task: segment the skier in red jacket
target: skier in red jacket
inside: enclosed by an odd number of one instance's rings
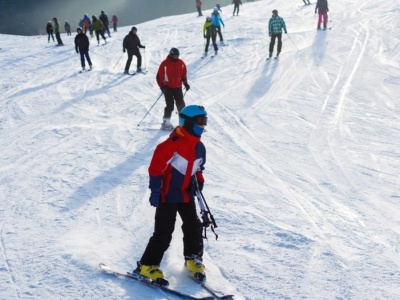
[[[149,168],[149,186],[151,193],[149,200],[151,206],[156,207],[154,232],[148,243],[144,252],[134,272],[146,277],[160,285],[164,286],[168,285],[160,266],[164,253],[169,247],[174,230],[177,213],[182,218],[183,243],[183,253],[186,267],[198,281],[206,281],[205,268],[202,259],[204,249],[202,233],[202,224],[197,215],[194,194],[197,189],[201,191],[204,185],[204,179],[202,174],[206,160],[206,149],[201,140],[201,136],[207,123],[207,113],[203,106],[189,105],[181,110],[179,117],[179,124],[166,140],[159,144],[155,150]]]
[[[171,48],[168,57],[160,64],[156,78],[158,84],[165,98],[166,105],[163,118],[162,129],[173,129],[174,127],[170,121],[175,102],[179,114],[185,106],[182,90],[182,82],[187,92],[191,88],[187,82],[187,69],[185,64],[179,57],[180,54],[178,48]]]

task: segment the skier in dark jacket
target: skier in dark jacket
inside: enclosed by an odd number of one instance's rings
[[[82,70],[85,70],[85,56],[91,71],[92,67],[92,64],[89,55],[89,40],[85,33],[84,33],[82,28],[78,27],[80,28],[77,28],[77,34],[75,38],[75,49],[77,53],[80,53]]]
[[[48,32],[48,42],[50,42],[50,36],[53,40],[53,42],[55,41],[53,33],[54,32],[53,27],[51,22],[50,20],[47,24],[46,29],[47,34]]]
[[[169,248],[178,213],[182,220],[183,242],[183,252],[186,268],[196,279],[202,282],[206,281],[205,267],[202,261],[204,249],[202,233],[202,224],[197,215],[194,194],[195,190],[202,190],[204,183],[203,171],[206,160],[206,149],[201,140],[201,136],[207,124],[207,113],[203,106],[189,105],[182,109],[179,115],[179,124],[166,140],[158,145],[155,150],[148,169],[149,175],[149,186],[151,193],[149,200],[151,206],[156,207],[154,232],[134,272],[146,277],[160,285],[164,286],[168,285],[160,266],[165,251]]]
[[[71,27],[68,21],[66,19],[64,26],[64,28],[67,34],[67,36],[71,36],[72,35],[71,32]]]
[[[129,51],[128,52],[128,60],[127,60],[124,73],[129,75],[129,70],[130,66],[133,56],[137,56],[137,72],[141,72],[142,71],[141,67],[142,59],[139,49],[140,48],[145,48],[145,46],[141,45],[139,37],[137,35],[137,29],[136,27],[132,27],[131,31],[126,36],[123,41],[123,52]]]
[[[108,36],[111,37],[109,27],[109,22],[107,14],[102,10],[100,15],[99,18],[102,22],[104,26],[104,31],[107,32]]]
[[[323,29],[325,30],[327,27],[328,17],[327,12],[329,11],[328,4],[327,0],[317,0],[316,6],[315,8],[315,12],[316,14],[318,10],[318,16],[319,14],[317,29],[320,30],[321,28],[321,24],[323,21]]]
[[[234,17],[236,11],[237,14],[236,15],[240,14],[239,13],[239,5],[243,5],[242,4],[241,0],[233,0],[232,3],[233,5],[234,3],[234,8],[233,15]]]

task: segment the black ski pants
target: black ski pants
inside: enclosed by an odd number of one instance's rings
[[[193,201],[189,203],[168,203],[160,204],[155,213],[155,227],[153,235],[150,239],[143,255],[140,261],[142,265],[160,265],[165,251],[169,248],[175,226],[177,212],[180,216],[183,223],[181,227],[183,232],[183,256],[188,257],[196,255],[201,258],[203,254],[203,247],[202,226],[196,212],[195,202]]]
[[[104,35],[104,30],[95,30],[96,38],[99,44],[100,36],[101,34],[101,38],[102,37],[104,41],[106,41],[106,37]]]
[[[165,118],[170,119],[173,111],[174,109],[174,101],[176,104],[176,106],[179,114],[181,110],[185,107],[185,103],[183,97],[182,88],[167,88],[164,94],[166,105],[165,109],[164,110],[164,114],[163,118]]]
[[[57,42],[58,42],[58,45],[63,45],[63,43],[61,39],[60,33],[58,32],[55,33],[55,34]]]
[[[81,60],[81,65],[83,69],[85,66],[85,57],[88,62],[89,66],[92,66],[92,63],[89,55],[88,50],[84,51],[80,50],[82,51],[79,51]]]
[[[221,30],[221,26],[215,26],[215,29],[218,35],[221,42],[223,41],[223,38]]]
[[[139,49],[135,50],[129,50],[128,48],[128,57],[125,68],[125,71],[129,71],[130,66],[132,61],[133,56],[136,56],[137,58],[137,68],[141,67],[142,59]]]
[[[206,39],[205,52],[208,52],[209,44],[210,44],[210,40],[211,38],[212,42],[214,49],[215,52],[218,51],[218,47],[216,43],[216,32],[215,32],[210,36],[206,36]]]
[[[237,15],[239,14],[239,4],[234,4],[233,16],[234,16],[236,11]]]
[[[282,48],[282,35],[281,33],[279,34],[273,34],[271,35],[271,39],[269,47],[269,53],[271,53],[272,54],[274,49],[276,37],[278,39],[277,52],[280,53]]]

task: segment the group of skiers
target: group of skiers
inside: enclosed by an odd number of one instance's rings
[[[150,205],[156,208],[154,231],[133,273],[145,277],[159,285],[164,286],[168,285],[160,266],[164,254],[170,244],[175,225],[176,215],[179,214],[182,220],[183,242],[183,253],[186,267],[198,281],[204,282],[206,278],[203,260],[203,241],[202,230],[203,226],[196,212],[195,195],[202,191],[205,181],[203,175],[204,165],[206,161],[206,149],[200,139],[207,123],[207,113],[203,106],[195,105],[185,105],[182,85],[187,92],[190,88],[187,77],[187,68],[177,48],[173,47],[159,66],[156,76],[156,81],[165,99],[162,128],[173,130],[169,137],[157,146],[154,152],[148,169],[149,177],[149,187],[151,191],[149,199]],[[92,16],[92,21],[85,15],[82,26],[78,27],[75,42],[76,53],[80,53],[82,68],[85,69],[85,58],[91,70],[92,64],[89,55],[89,40],[86,34],[87,30],[95,31],[98,42],[100,36],[105,40],[104,32],[109,34],[108,25],[101,17]],[[211,41],[216,54],[218,50],[217,37],[223,42],[221,26],[225,26],[220,15],[222,9],[218,4],[213,10],[211,16],[207,16],[203,28],[203,35],[206,40],[205,53],[207,53]],[[139,49],[145,49],[138,36],[136,27],[132,27],[130,31],[125,37],[122,44],[123,52],[128,52],[128,58],[125,65],[124,73],[129,74],[129,70],[133,57],[137,57],[137,67],[136,72],[142,72],[142,59]],[[276,58],[282,50],[282,32],[287,33],[286,25],[284,19],[278,15],[278,11],[274,9],[268,24],[268,30],[270,38],[269,51],[269,58],[272,56],[277,39],[277,49]],[[317,0],[315,11],[319,13],[318,30],[322,23],[326,29],[328,6],[327,0]],[[174,109],[175,104],[179,115],[179,125],[175,128],[171,122],[171,116]],[[56,18],[53,18],[57,41],[61,41],[59,31],[59,25]],[[233,14],[238,13],[241,1],[234,1],[235,7]]]
[[[236,15],[240,14],[239,13],[239,5],[243,5],[242,4],[241,0],[233,0],[232,3],[234,6],[233,15],[234,17],[236,11]],[[203,16],[201,9],[202,5],[202,1],[200,0],[195,0],[196,4],[195,3],[198,14],[198,16]],[[222,11],[220,9],[220,4],[216,4],[216,6],[221,13]]]
[[[106,32],[110,38],[111,36],[109,26],[110,22],[109,22],[107,14],[102,10],[98,19],[96,15],[92,16],[91,20],[87,14],[79,21],[79,28],[83,28],[85,35],[89,29],[91,37],[93,37],[93,32],[95,32],[98,42],[100,34],[105,41],[104,35]],[[48,35],[48,42],[50,42],[51,37],[54,43],[54,32],[56,35],[58,45],[63,45],[61,38],[58,39],[56,34],[61,32],[60,25],[57,18],[53,18],[54,26],[50,20],[46,26],[46,31]],[[67,19],[64,24],[64,29],[68,36],[72,35],[71,34],[71,26]],[[113,31],[117,32],[118,18],[115,14],[112,17]]]

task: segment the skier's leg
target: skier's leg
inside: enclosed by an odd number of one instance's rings
[[[177,204],[160,204],[156,210],[155,217],[155,227],[153,235],[150,239],[146,248],[140,260],[141,264],[146,265],[160,265],[165,251],[167,250],[170,244],[175,225],[177,209]]]
[[[90,67],[91,65],[92,67],[92,64],[89,54],[88,50],[87,52],[86,50],[85,55],[86,59]]]
[[[209,52],[208,51],[210,40],[210,36],[207,36],[206,39],[205,52]]]
[[[167,89],[164,95],[165,99],[166,105],[164,109],[164,114],[163,118],[166,119],[170,119],[174,108],[174,98],[171,89]]]
[[[176,106],[179,114],[181,110],[185,107],[185,103],[183,97],[182,89],[180,88],[176,88],[178,89],[173,89],[173,96],[175,100]]]
[[[282,47],[282,34],[278,34],[277,36],[278,40],[277,51],[277,57],[281,51]]]
[[[193,254],[201,258],[203,255],[203,247],[204,249],[202,234],[202,226],[200,221],[197,215],[196,210],[195,202],[191,202],[186,204],[179,204],[178,212],[182,220],[183,242],[184,246],[183,253],[185,257],[191,257]]]
[[[82,51],[80,51],[81,65],[82,68],[86,67],[85,66],[85,61],[84,52]]]
[[[125,71],[128,72],[129,70],[133,55],[134,54],[129,51],[128,52],[128,57],[125,68]]]
[[[269,53],[271,57],[274,49],[274,48],[276,36],[277,35],[273,34],[272,33],[269,47]]]

